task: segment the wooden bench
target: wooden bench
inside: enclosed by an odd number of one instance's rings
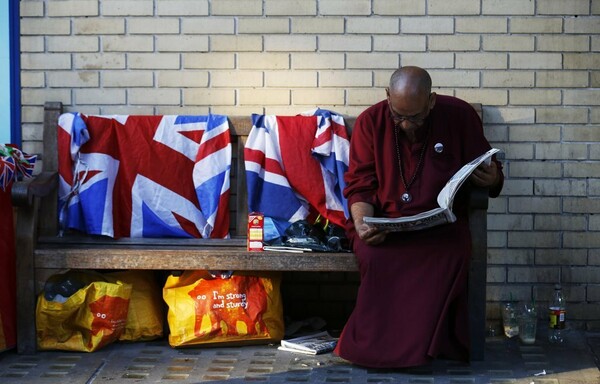
[[[229,118],[233,149],[231,177],[231,200],[230,205],[231,239],[115,239],[100,237],[68,236],[58,238],[57,209],[57,120],[62,111],[62,103],[48,101],[45,105],[43,132],[44,147],[43,158],[43,170],[33,179],[17,183],[13,186],[13,202],[17,210],[16,240],[17,244],[17,291],[18,353],[35,353],[36,347],[35,312],[37,295],[40,291],[46,278],[56,270],[73,269],[102,269],[188,270],[199,269],[241,270],[314,271],[334,271],[357,272],[357,266],[353,253],[320,253],[246,252],[247,205],[243,153],[244,145],[252,125],[250,116]],[[482,360],[485,340],[486,292],[487,223],[486,219],[488,199],[487,190],[477,189],[471,193],[470,208],[470,223],[473,237],[473,250],[469,281],[471,356],[473,360]],[[346,122],[350,132],[354,122],[354,118],[347,118]],[[476,108],[481,116],[481,106],[475,103]]]

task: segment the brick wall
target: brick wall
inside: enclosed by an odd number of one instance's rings
[[[319,106],[352,116],[384,97],[384,88],[392,71],[402,65],[421,65],[431,72],[437,92],[484,104],[484,121],[487,138],[506,152],[505,171],[507,177],[503,196],[491,202],[489,221],[488,317],[492,322],[499,317],[498,303],[512,295],[521,301],[534,295],[541,304],[550,297],[553,284],[561,278],[568,297],[570,322],[576,326],[600,329],[600,145],[600,0],[209,0],[99,0],[53,1],[21,1],[21,23],[22,109],[24,149],[32,154],[41,152],[42,105],[46,101],[62,101],[70,111],[109,114],[219,113],[238,116],[253,113],[295,114]],[[339,292],[355,292],[355,281],[337,277]]]

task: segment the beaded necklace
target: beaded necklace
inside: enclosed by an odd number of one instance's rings
[[[420,154],[418,163],[414,173],[408,183],[406,182],[403,171],[402,164],[399,141],[399,136],[398,132],[399,128],[398,124],[394,124],[394,130],[396,150],[398,159],[399,171],[401,180],[405,188],[405,192],[401,195],[401,199],[404,203],[408,203],[412,201],[412,196],[409,192],[409,189],[415,180],[420,171],[426,149],[426,145],[428,140],[429,134],[429,130],[422,146]]]

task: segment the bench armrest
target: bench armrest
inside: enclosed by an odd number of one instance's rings
[[[13,205],[18,207],[31,205],[33,201],[33,197],[43,197],[47,196],[57,188],[58,172],[43,172],[32,178],[17,182],[13,184],[11,195]]]

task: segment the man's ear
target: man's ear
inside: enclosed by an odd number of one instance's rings
[[[387,86],[385,89],[387,99],[389,100],[390,98],[390,94],[389,89]]]
[[[430,110],[434,108],[436,101],[437,94],[434,92],[433,91],[430,95],[429,102],[429,108]]]

